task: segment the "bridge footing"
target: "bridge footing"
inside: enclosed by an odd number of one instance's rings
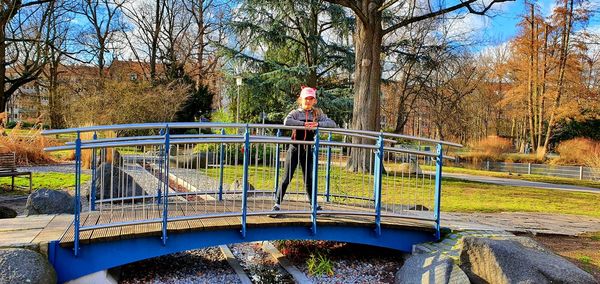
[[[96,272],[138,261],[163,255],[189,250],[198,249],[226,244],[268,240],[322,240],[355,243],[389,248],[411,253],[412,245],[425,242],[434,241],[435,237],[433,232],[422,228],[382,228],[380,237],[372,227],[319,226],[316,236],[309,227],[301,226],[282,226],[280,227],[248,227],[244,239],[238,229],[231,229],[169,233],[166,245],[157,236],[126,239],[86,244],[81,244],[78,256],[74,255],[73,248],[61,247],[58,241],[54,241],[49,244],[49,259],[57,273],[59,284]]]

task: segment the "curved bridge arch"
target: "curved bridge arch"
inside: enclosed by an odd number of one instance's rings
[[[274,125],[202,123],[153,123],[103,126],[44,131],[43,135],[75,133],[76,139],[61,146],[45,148],[49,151],[72,149],[76,154],[76,206],[73,223],[61,239],[50,244],[49,257],[57,272],[60,283],[101,270],[170,253],[219,245],[251,241],[296,239],[350,242],[410,251],[413,244],[439,239],[440,230],[439,216],[442,167],[443,147],[460,147],[455,143],[388,133],[339,129],[316,129],[315,141],[292,141],[283,131],[304,128]],[[265,217],[271,213],[272,196],[277,193],[287,154],[284,148],[289,145],[307,148],[306,155],[312,155],[312,187],[306,189],[312,195],[307,197],[300,179],[295,179],[296,189],[290,189],[276,219]],[[89,206],[80,211],[82,162],[82,154],[90,157],[92,180],[88,197]],[[358,173],[346,171],[343,166],[351,151],[362,151],[367,170]],[[372,139],[374,144],[353,144],[344,142],[353,137]],[[415,141],[434,145],[424,148],[406,144],[397,146],[402,141]],[[130,130],[144,131],[149,135],[125,135]],[[186,129],[196,129],[198,134],[180,134]],[[419,167],[433,167],[433,171],[426,172]],[[119,138],[106,133],[120,131]]]

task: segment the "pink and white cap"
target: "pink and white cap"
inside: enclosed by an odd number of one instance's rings
[[[303,98],[311,97],[316,98],[316,95],[317,89],[310,87],[302,87],[302,89],[300,93],[300,97]]]

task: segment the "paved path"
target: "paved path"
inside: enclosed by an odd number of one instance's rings
[[[443,177],[447,177],[470,181],[474,181],[478,182],[496,184],[501,185],[514,186],[529,187],[547,189],[561,190],[572,191],[585,192],[600,193],[600,189],[587,187],[570,185],[558,184],[554,184],[542,182],[538,182],[516,179],[504,178],[481,176],[465,174],[453,173],[443,173]],[[432,172],[426,172],[424,173],[431,174],[435,174]]]

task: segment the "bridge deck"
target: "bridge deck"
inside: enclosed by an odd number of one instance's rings
[[[80,221],[82,226],[89,226],[139,220],[160,219],[162,215],[162,205],[147,205],[134,209],[128,208],[123,210],[117,209],[82,213]],[[128,225],[82,231],[80,233],[80,240],[81,244],[95,242],[151,236],[161,236],[161,222],[156,223]],[[372,212],[372,209],[329,204],[323,204],[323,211],[317,216],[317,225],[374,227],[374,216],[364,216],[348,214],[327,214],[328,211],[359,211]],[[169,233],[176,232],[241,228],[241,217],[236,215],[231,217],[199,218],[189,220],[169,221],[167,227]],[[310,227],[312,223],[308,214],[287,214],[283,213],[276,218],[271,218],[266,215],[248,216],[246,220],[247,227],[303,226]],[[435,232],[434,222],[405,218],[383,216],[381,220],[382,227],[410,229]],[[215,212],[207,212],[207,204],[201,203],[186,204],[176,203],[169,203],[169,218],[185,216],[194,216],[210,214]],[[60,245],[64,247],[72,247],[74,240],[74,230],[72,222],[60,240]],[[290,201],[285,204],[287,210],[306,210],[306,202],[296,201]],[[267,212],[271,210],[272,203],[260,202],[254,205],[255,212]],[[225,208],[230,208],[232,212],[239,212],[231,201],[223,201]],[[238,200],[236,206],[240,205]]]

